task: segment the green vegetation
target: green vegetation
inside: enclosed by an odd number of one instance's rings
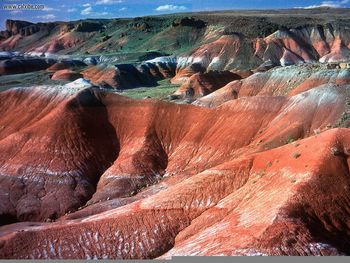
[[[35,85],[52,85],[65,84],[68,82],[50,80],[52,79],[50,77],[52,73],[50,73],[44,70],[40,71],[38,71],[27,73],[20,74],[6,75],[0,76],[0,91],[3,91],[11,88],[20,87],[29,87]]]
[[[262,171],[258,173],[257,172],[257,177],[260,178],[261,178],[265,175],[266,171],[264,170]]]
[[[163,80],[158,82],[158,86],[152,87],[144,87],[132,89],[124,90],[125,91],[118,93],[121,95],[137,99],[141,99],[147,97],[163,99],[172,94],[176,91],[179,86],[180,85],[171,84],[169,80],[167,79],[168,80]]]
[[[288,136],[287,141],[286,139],[286,144],[289,144],[294,142],[295,140],[292,136]]]
[[[341,116],[340,120],[339,120],[337,125],[334,126],[344,128],[349,128],[349,126],[350,114],[346,111],[347,112],[343,112]]]

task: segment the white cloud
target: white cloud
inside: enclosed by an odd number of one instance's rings
[[[105,5],[116,4],[123,3],[123,1],[121,0],[99,0],[95,3],[98,5]]]
[[[106,11],[102,12],[97,12],[93,10],[93,6],[96,5],[107,5],[123,3],[125,1],[121,0],[97,0],[95,4],[93,5],[89,3],[86,3],[81,6],[86,7],[82,10],[81,10],[80,14],[86,16],[92,16],[96,17],[101,16],[111,15],[110,13]],[[108,10],[108,8],[104,6],[104,10]],[[120,11],[126,10],[126,7],[125,9],[121,8]]]
[[[185,6],[181,6],[168,4],[169,5],[163,5],[159,6],[154,10],[162,12],[165,11],[183,11],[187,9]]]
[[[91,6],[88,6],[88,7],[84,9],[81,11],[81,15],[88,15],[92,13],[93,11]]]
[[[37,18],[47,20],[51,20],[56,18],[57,17],[53,14],[45,14],[47,15],[37,16]]]
[[[110,15],[110,13],[108,12],[95,12],[92,8],[91,6],[88,7],[82,10],[80,14],[86,16],[91,16],[98,17]]]
[[[125,7],[123,7],[118,10],[120,11],[126,11],[128,9]]]
[[[71,8],[67,10],[67,12],[72,13],[78,11],[76,8]]]
[[[346,7],[345,5],[349,3],[350,3],[350,0],[340,0],[336,1],[322,1],[320,4],[307,6],[305,7],[299,7],[297,8],[310,9],[319,8],[323,7],[338,8]]]

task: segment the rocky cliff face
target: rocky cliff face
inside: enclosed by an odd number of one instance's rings
[[[13,36],[18,34],[24,37],[26,37],[34,34],[40,31],[41,30],[45,30],[45,27],[50,27],[49,25],[39,24],[34,24],[26,21],[10,20],[6,20],[6,25],[5,23],[6,31],[1,33],[3,34],[1,35],[9,37]]]

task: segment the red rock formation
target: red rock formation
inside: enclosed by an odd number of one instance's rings
[[[106,85],[109,87],[117,89],[128,89],[132,88],[154,86],[156,85],[156,81],[174,76],[175,66],[171,63],[147,62],[149,63],[144,63],[138,66],[135,66],[131,64],[119,64],[114,66],[110,66],[103,64],[96,66],[91,66],[81,72],[83,74],[84,78],[89,80],[96,85]]]
[[[231,81],[240,79],[241,77],[238,75],[229,71],[210,71],[206,73],[197,73],[191,76],[175,93],[175,95],[179,95],[184,97],[195,98],[201,97],[209,94],[218,89],[222,87]]]
[[[295,66],[282,68],[278,68],[264,72],[258,72],[245,79],[228,83],[227,85],[202,98],[200,98],[193,104],[204,106],[215,107],[227,101],[241,97],[263,95],[275,96],[282,95],[287,95],[292,96],[311,89],[318,86],[329,83],[336,84],[350,84],[350,74],[348,70],[344,69],[327,69],[326,67],[318,65],[305,65],[303,66]]]
[[[75,72],[71,70],[65,69],[61,70],[59,70],[55,72],[51,78],[53,80],[60,80],[69,81],[73,81],[75,80],[84,77],[79,73]]]
[[[101,103],[88,91],[84,91],[73,97],[69,92],[61,92],[43,88],[30,92],[25,89],[16,89],[0,93],[2,103],[1,110],[3,117],[1,121],[1,150],[2,154],[0,158],[1,174],[1,192],[7,193],[7,201],[1,203],[1,216],[13,214],[19,220],[43,220],[47,218],[56,218],[70,210],[78,208],[82,203],[90,199],[99,176],[111,163],[118,154],[118,144],[114,137],[114,131],[101,114],[105,110]],[[97,126],[89,127],[90,121],[94,122]],[[17,115],[15,122],[11,114]],[[19,105],[23,105],[22,111]]]
[[[6,30],[12,34],[10,35],[15,35],[19,34],[26,35],[30,35],[28,34],[24,34],[24,29],[34,26],[34,24],[26,21],[6,20],[5,27],[6,25]]]
[[[245,62],[247,57],[253,57],[253,49],[249,47],[251,44],[249,40],[238,34],[234,34],[232,35],[226,35],[222,36],[217,40],[211,43],[206,44],[196,49],[187,56],[180,57],[178,60],[177,74],[172,81],[174,83],[180,83],[185,81],[194,73],[204,69],[209,71],[212,70],[251,69],[250,68],[258,66],[262,61],[253,59],[253,60],[250,66],[242,65],[243,57]],[[193,68],[193,64],[198,64],[197,68]]]
[[[316,130],[321,132],[338,123],[346,107],[346,98],[349,94],[346,86],[326,85],[292,96],[258,96],[242,98],[228,102],[215,109],[202,108],[189,105],[180,105],[152,100],[134,100],[92,89],[84,90],[76,94],[47,87],[38,89],[14,89],[0,93],[0,99],[6,103],[0,105],[0,151],[5,154],[0,160],[0,192],[9,197],[0,206],[2,219],[14,217],[21,220],[42,220],[62,215],[83,205],[88,199],[92,205],[50,224],[43,223],[10,225],[0,228],[0,258],[167,258],[173,255],[329,255],[349,253],[348,186],[350,134],[347,129],[334,129],[314,135]],[[22,105],[34,105],[32,112]],[[13,122],[13,114],[19,117]]]
[[[174,77],[173,82],[180,83],[186,80],[191,75],[195,73],[188,69],[194,63],[198,64],[198,68],[203,68],[207,70],[235,70],[258,69],[260,72],[266,62],[273,66],[280,65],[285,66],[308,62],[331,62],[348,61],[350,57],[350,38],[347,30],[342,27],[335,31],[330,24],[326,26],[307,26],[297,29],[283,30],[279,30],[264,38],[249,38],[243,35],[236,34],[230,35],[225,35],[214,41],[203,45],[186,55],[180,57],[178,63],[177,75]]]
[[[84,42],[91,38],[94,33],[85,33],[65,32],[61,32],[60,34],[54,35],[47,41],[43,44],[44,45],[34,47],[31,51],[31,52],[42,53],[53,53],[53,54],[63,50],[75,47],[77,47],[84,44]]]

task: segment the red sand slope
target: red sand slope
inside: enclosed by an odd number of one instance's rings
[[[328,129],[338,125],[346,108],[347,86],[325,85],[291,96],[252,96],[230,101],[214,109],[174,104],[153,100],[134,100],[88,88],[77,93],[61,88],[45,87],[29,89],[13,89],[0,93],[1,106],[0,137],[0,194],[7,197],[0,207],[1,220],[45,221],[48,217],[52,220],[80,207],[78,211],[62,217],[53,223],[24,223],[3,226],[0,230],[0,258],[167,258],[173,255],[329,255],[349,253],[349,173],[348,160],[350,145],[350,132],[346,129]],[[13,114],[19,117],[14,122]]]

